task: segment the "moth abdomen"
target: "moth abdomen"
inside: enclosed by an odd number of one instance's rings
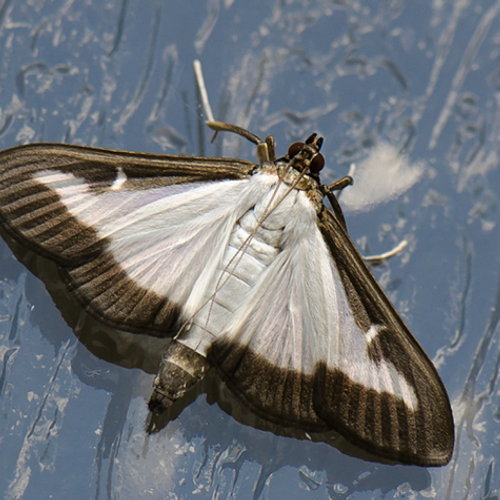
[[[206,358],[193,350],[174,340],[172,340],[163,354],[158,373],[154,381],[154,390],[148,403],[150,410],[160,413],[170,408],[177,400],[181,398],[194,387],[204,378],[210,367]]]

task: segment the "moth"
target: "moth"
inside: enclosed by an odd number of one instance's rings
[[[334,193],[353,182],[348,176],[328,186],[321,183],[319,174],[325,163],[320,151],[323,139],[314,133],[303,143],[293,143],[284,156],[277,158],[272,136],[262,140],[244,129],[219,122],[207,123],[216,131],[234,131],[257,145],[258,164],[238,159],[145,154],[60,144],[36,144],[16,147],[0,152],[0,225],[9,236],[34,252],[55,262],[68,289],[86,311],[107,325],[129,332],[172,338],[162,358],[149,405],[153,411],[163,411],[197,384],[213,367],[234,394],[250,410],[267,421],[307,432],[335,431],[363,450],[393,461],[424,466],[442,466],[450,460],[454,444],[454,423],[447,392],[436,370],[370,272],[348,235],[345,219]]]

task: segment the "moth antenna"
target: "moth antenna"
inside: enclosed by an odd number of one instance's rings
[[[211,108],[205,83],[202,68],[201,62],[198,60],[193,60],[193,66],[197,87],[200,95],[203,108],[206,117],[208,121],[214,121],[214,116]],[[215,133],[212,142],[215,137]]]
[[[227,131],[235,133],[245,138],[251,142],[257,145],[257,154],[260,165],[271,162],[274,163],[276,159],[274,137],[268,136],[264,142],[256,135],[247,130],[232,124],[216,121],[211,108],[205,83],[201,63],[199,60],[193,60],[193,66],[196,82],[204,112],[207,119],[206,123],[214,132],[211,142],[215,140],[219,131]]]
[[[227,131],[235,133],[243,137],[257,145],[257,146],[263,142],[258,136],[241,127],[223,122],[216,121],[211,108],[205,83],[201,63],[199,60],[193,60],[193,66],[197,87],[200,94],[202,105],[207,120],[205,124],[215,132],[211,140],[213,142],[219,131]]]
[[[275,142],[273,136],[267,136],[264,142],[255,134],[241,127],[228,123],[216,121],[207,121],[206,125],[214,131],[214,135],[212,137],[212,143],[219,131],[228,131],[241,136],[253,143],[257,145],[257,155],[260,166],[267,164],[276,162]]]
[[[388,251],[381,254],[369,256],[363,256],[363,260],[370,262],[378,262],[392,257],[396,255],[402,251],[402,250],[408,246],[408,241],[405,239],[403,239],[392,249]]]
[[[217,133],[217,132],[222,131],[226,131],[234,133],[243,137],[258,146],[260,144],[264,142],[255,134],[239,126],[227,123],[214,120],[206,120],[206,125]]]

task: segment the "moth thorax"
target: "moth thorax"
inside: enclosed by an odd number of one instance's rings
[[[288,185],[292,186],[296,189],[306,191],[316,188],[318,185],[317,181],[307,175],[303,175],[298,171],[292,167],[291,167],[289,163],[280,163],[278,166],[278,175],[280,179]]]

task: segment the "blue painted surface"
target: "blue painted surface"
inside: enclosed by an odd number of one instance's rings
[[[191,63],[200,57],[216,117],[249,128],[259,135],[275,134],[279,149],[315,130],[325,136],[326,178],[345,175],[351,162],[362,162],[381,141],[405,152],[411,165],[424,161],[423,176],[403,194],[358,213],[346,213],[351,234],[364,253],[379,253],[408,238],[409,248],[374,271],[418,339],[438,367],[455,409],[457,449],[450,465],[437,469],[383,465],[345,456],[330,446],[277,436],[242,425],[202,395],[160,433],[147,439],[144,430],[152,376],[140,369],[117,366],[129,363],[130,352],[117,354],[111,363],[94,355],[72,333],[41,282],[16,261],[5,243],[0,246],[0,495],[13,499],[259,498],[280,499],[392,498],[396,495],[411,498],[494,498],[500,488],[496,459],[499,455],[499,287],[500,235],[498,228],[500,104],[500,3],[496,1],[374,2],[363,1],[267,2],[218,1],[194,2],[121,0],[0,2],[0,148],[36,141],[55,141],[155,152],[201,153],[253,158],[252,146],[226,135],[214,145],[199,145]],[[401,180],[394,174],[384,182],[397,185]],[[384,173],[374,165],[373,183]]]

